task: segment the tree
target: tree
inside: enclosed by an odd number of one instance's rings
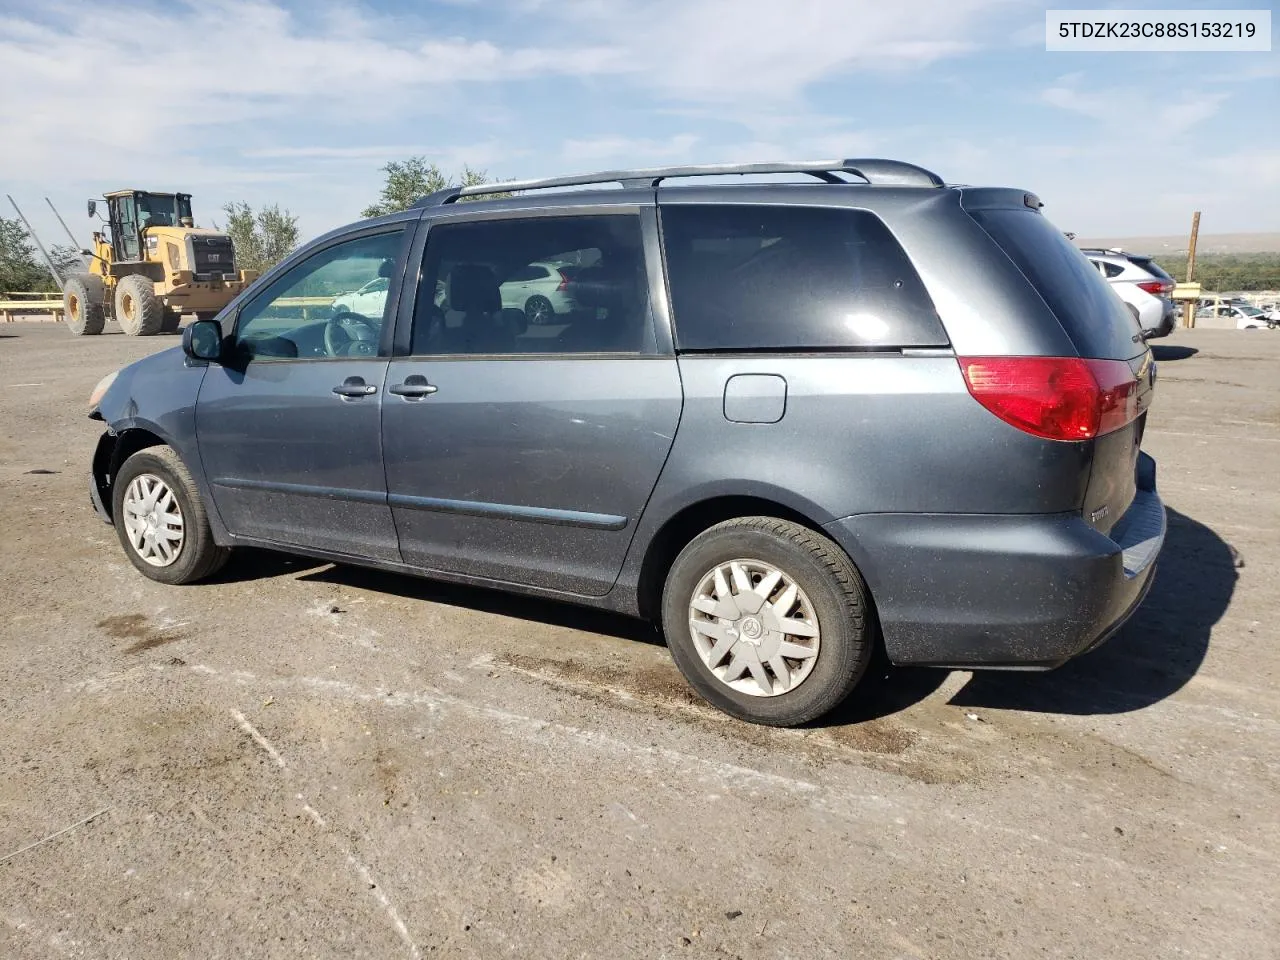
[[[1205,291],[1262,291],[1280,288],[1280,253],[1240,253],[1228,254],[1202,253],[1197,257],[1195,278]],[[1157,262],[1178,281],[1185,280],[1187,262],[1185,251],[1158,258]]]
[[[408,209],[418,200],[432,193],[450,186],[472,186],[491,182],[485,171],[476,170],[465,164],[460,177],[446,176],[435,163],[428,163],[424,156],[415,156],[403,161],[392,161],[380,168],[387,176],[381,192],[380,200],[362,211],[362,217],[376,217]],[[510,196],[504,193],[486,196]]]
[[[0,292],[23,292],[53,289],[52,279],[45,268],[38,262],[35,247],[21,221],[0,217]]]
[[[77,247],[64,244],[54,244],[48,251],[50,257],[53,261],[60,279],[64,283],[71,275],[87,272],[86,260]],[[34,290],[51,291],[57,290],[60,285],[51,273],[42,257],[34,263],[39,275],[30,289]]]
[[[50,248],[49,253],[59,273],[64,279],[70,275],[85,272],[86,268],[86,258],[81,254],[79,249],[73,246],[65,244],[55,244]]]
[[[299,233],[296,217],[287,210],[281,211],[278,205],[265,206],[256,213],[248,203],[227,203],[223,208],[227,216],[226,232],[232,238],[237,268],[264,272],[288,255],[298,245]]]

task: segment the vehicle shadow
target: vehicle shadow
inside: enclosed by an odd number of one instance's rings
[[[1233,550],[1211,528],[1169,509],[1167,535],[1152,590],[1139,610],[1117,636],[1095,651],[1048,673],[978,671],[949,701],[952,705],[1069,714],[1113,714],[1140,710],[1176,693],[1196,674],[1207,653],[1212,628],[1229,607],[1237,577]],[[662,634],[651,624],[618,614],[555,601],[359,567],[339,565],[263,550],[242,550],[212,582],[229,583],[289,575],[300,580],[335,584],[662,646]],[[894,666],[878,655],[850,699],[814,724],[823,727],[847,725],[882,718],[906,710],[934,693],[949,676],[946,670]]]
[[[1198,348],[1180,345],[1165,345],[1151,344],[1150,347],[1153,358],[1158,362],[1167,361],[1174,361],[1189,358],[1199,353]]]
[[[1142,709],[1176,693],[1196,674],[1208,650],[1211,630],[1229,607],[1237,579],[1233,550],[1211,528],[1175,511],[1168,509],[1168,530],[1154,585],[1144,603],[1120,633],[1097,650],[1047,674],[979,672],[949,701],[955,705],[1084,715],[1124,713]]]
[[[279,576],[295,575],[326,566],[327,562],[296,555],[255,548],[237,548],[233,553],[231,560],[222,570],[204,582],[211,584],[226,584],[268,579]]]
[[[338,584],[416,600],[430,602],[657,645],[665,645],[660,633],[651,625],[643,621],[607,611],[546,599],[365,568],[336,565],[306,573],[298,580]]]

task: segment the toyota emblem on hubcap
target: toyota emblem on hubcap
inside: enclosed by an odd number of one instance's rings
[[[741,622],[740,629],[740,634],[742,639],[757,645],[764,631],[762,625],[758,619],[754,617],[747,617]]]

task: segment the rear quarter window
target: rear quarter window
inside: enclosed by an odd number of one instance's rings
[[[1137,322],[1091,263],[1064,235],[1039,213],[1029,209],[1006,208],[969,211],[971,215],[1020,270],[1055,315],[1080,355],[1087,358],[1130,359],[1146,350]]]
[[[883,222],[872,213],[857,210],[783,206],[677,204],[662,207],[662,228],[677,347],[687,351],[845,349],[947,345],[947,337],[926,290],[909,259]]]

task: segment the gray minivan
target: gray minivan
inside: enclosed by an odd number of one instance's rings
[[[1104,641],[1133,612],[1149,588],[1166,526],[1152,459],[1139,450],[1156,371],[1137,325],[1086,258],[1041,215],[1039,199],[1021,190],[948,186],[929,170],[890,160],[663,168],[444,190],[403,212],[337,229],[302,248],[247,289],[216,318],[188,325],[181,346],[127,366],[95,389],[90,415],[108,424],[92,461],[91,498],[139,571],[158,582],[185,584],[211,575],[243,544],[609,608],[659,622],[675,662],[702,697],[740,719],[779,725],[801,724],[830,710],[854,689],[878,644],[894,663],[970,668],[1052,668]],[[553,270],[560,311],[523,301],[532,264]],[[733,182],[729,174],[789,174],[788,182]],[[459,203],[501,190],[515,195]]]

